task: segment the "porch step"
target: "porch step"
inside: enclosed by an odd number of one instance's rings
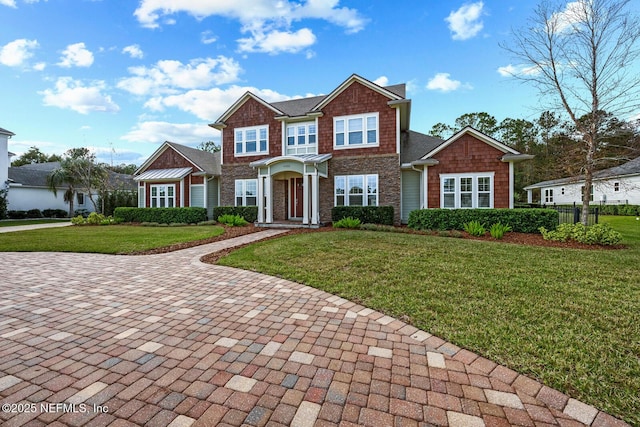
[[[267,223],[255,223],[255,227],[269,228],[286,229],[309,228],[320,228],[321,225],[304,224],[300,222],[290,221],[279,221],[281,222]]]

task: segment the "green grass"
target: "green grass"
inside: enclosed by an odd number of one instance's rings
[[[639,217],[631,216],[601,216],[599,220],[602,223],[607,223],[611,225],[611,227],[623,234],[623,243],[632,245],[635,244],[640,244],[640,219],[635,219]]]
[[[56,223],[69,222],[69,219],[30,219],[26,220],[4,220],[0,221],[0,227],[19,226],[26,225],[41,224]]]
[[[224,232],[224,228],[217,226],[154,227],[146,227],[121,225],[111,226],[75,226],[23,231],[0,234],[0,252],[15,251],[72,252],[85,252],[110,254],[135,252],[168,246],[173,244],[205,239],[220,235]]]
[[[254,244],[234,252],[220,260],[220,264],[254,270],[304,283],[343,297],[395,317],[406,319],[416,326],[539,380],[548,385],[636,425],[640,425],[640,270],[640,235],[635,227],[635,217],[626,219],[602,218],[623,233],[630,248],[622,250],[576,250],[536,247],[430,236],[353,231],[300,234]]]

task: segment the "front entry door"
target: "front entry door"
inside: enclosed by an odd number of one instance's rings
[[[302,218],[303,214],[303,178],[291,178],[290,183],[290,195],[289,199],[290,211],[290,218]]]

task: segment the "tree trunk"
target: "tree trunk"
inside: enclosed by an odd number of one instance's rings
[[[581,223],[586,226],[588,225],[588,221],[590,202],[591,189],[593,184],[594,161],[595,147],[595,142],[591,136],[587,136],[587,152],[585,166],[585,177],[582,198],[582,202]]]

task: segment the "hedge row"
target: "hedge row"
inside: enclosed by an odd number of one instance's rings
[[[257,221],[258,211],[258,206],[220,206],[213,209],[213,217],[216,221],[220,216],[227,215],[238,215],[244,218],[247,222],[252,223]]]
[[[631,205],[626,204],[622,205],[602,205],[598,207],[600,215],[611,215],[632,216],[636,216],[640,215],[640,205]]]
[[[418,230],[464,230],[464,224],[473,221],[478,221],[486,227],[499,223],[511,226],[513,232],[532,233],[538,233],[541,226],[553,231],[558,225],[558,212],[552,209],[423,209],[412,211],[409,216],[407,227]]]
[[[7,217],[10,219],[21,219],[52,218],[68,218],[68,212],[64,210],[58,209],[46,209],[42,211],[38,209],[31,209],[29,210],[9,210],[7,213]]]
[[[393,206],[335,206],[331,212],[332,222],[337,222],[344,218],[350,217],[355,219],[359,219],[362,224],[372,224],[393,225],[394,221],[394,210]]]
[[[196,223],[207,220],[207,209],[200,207],[185,207],[163,208],[145,208],[123,207],[117,207],[114,211],[114,217],[122,222],[132,222],[141,223],[143,222],[164,224],[179,223],[184,223],[189,224]]]

